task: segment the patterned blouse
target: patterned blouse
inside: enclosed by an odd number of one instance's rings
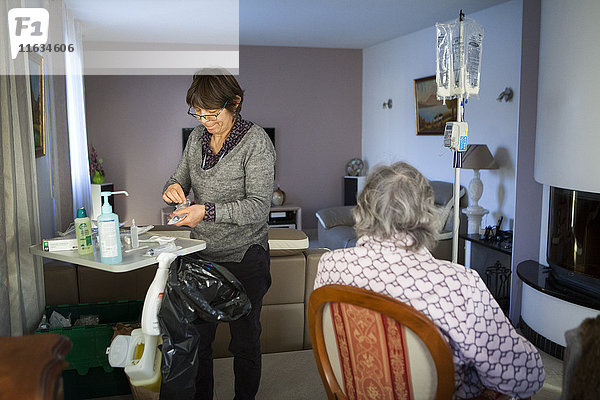
[[[235,122],[229,134],[226,138],[221,148],[217,154],[214,154],[210,146],[210,142],[212,134],[205,129],[201,139],[202,145],[202,151],[203,155],[202,168],[205,170],[209,169],[213,167],[240,142],[244,135],[254,124],[250,121],[243,120],[240,115]],[[205,209],[204,221],[214,222],[216,216],[214,203],[204,203]]]
[[[358,239],[356,247],[336,250],[324,254],[320,260],[315,282],[315,288],[330,284],[351,285],[388,295],[408,304],[430,317],[440,329],[451,346],[455,368],[455,399],[475,398],[486,388],[515,397],[530,397],[542,388],[545,376],[541,358],[534,346],[516,332],[476,271],[467,269],[463,266],[449,262],[435,259],[428,250],[422,249],[416,253],[403,248],[413,240],[408,236],[399,236],[394,239],[382,240],[364,236]]]

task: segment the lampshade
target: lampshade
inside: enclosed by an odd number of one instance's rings
[[[498,166],[488,148],[486,144],[472,144],[467,146],[467,150],[462,154],[462,169],[497,169]]]

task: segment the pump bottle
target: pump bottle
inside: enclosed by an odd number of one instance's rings
[[[101,208],[101,214],[97,217],[98,232],[98,236],[100,247],[101,262],[108,264],[119,264],[122,260],[121,246],[118,215],[112,212],[112,206],[108,203],[108,198],[110,195],[121,194],[129,195],[126,191],[118,191],[116,192],[101,192],[101,196],[104,198],[104,202]]]

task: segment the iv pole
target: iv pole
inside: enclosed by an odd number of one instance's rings
[[[454,183],[454,192],[453,197],[454,203],[453,212],[454,210],[453,230],[452,253],[452,263],[458,263],[458,248],[459,236],[460,214],[459,204],[460,202],[460,176],[462,164],[462,152],[455,150],[454,155],[453,166],[455,170]],[[464,15],[461,9],[459,16],[459,57],[460,72],[459,82],[464,89],[465,75],[465,69],[463,64],[464,56]],[[457,97],[457,122],[463,122],[464,104],[464,90],[462,90],[460,96]]]

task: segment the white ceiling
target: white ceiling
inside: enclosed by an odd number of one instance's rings
[[[75,17],[81,21],[85,41],[102,41],[168,43],[190,43],[210,45],[221,45],[236,44],[239,12],[239,45],[252,45],[345,48],[363,48],[432,26],[437,22],[448,21],[457,18],[460,8],[466,15],[502,3],[508,0],[239,0],[235,0],[65,0]]]

